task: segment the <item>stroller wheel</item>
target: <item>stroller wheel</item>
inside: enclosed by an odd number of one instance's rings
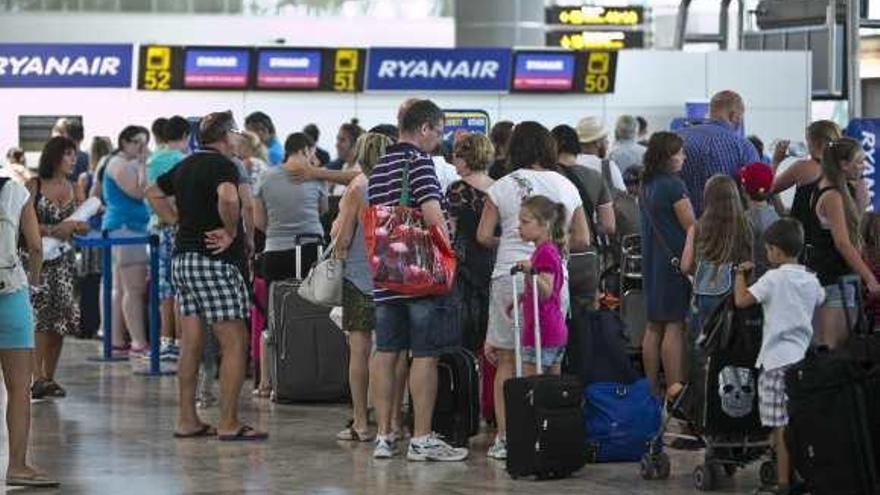
[[[656,474],[657,479],[668,479],[670,475],[671,471],[671,463],[668,455],[664,452],[659,454],[655,460],[655,464]]]
[[[650,454],[644,454],[640,461],[640,473],[641,477],[645,480],[652,480],[658,477],[653,460]]]
[[[776,483],[777,477],[777,469],[775,461],[770,460],[764,462],[760,465],[759,472],[759,477],[762,484],[767,485],[772,485]]]
[[[701,491],[710,491],[714,489],[716,481],[715,474],[711,467],[705,464],[703,464],[696,467],[693,472],[694,487]]]

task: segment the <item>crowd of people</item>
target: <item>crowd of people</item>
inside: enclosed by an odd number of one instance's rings
[[[601,253],[618,251],[624,237],[640,235],[647,323],[640,346],[645,374],[656,396],[674,401],[689,379],[690,356],[703,321],[724,296],[735,293],[737,305],[763,304],[766,315],[762,350],[761,413],[765,425],[778,429],[779,494],[788,489],[791,474],[782,432],[787,422],[781,372],[803,357],[811,340],[834,347],[848,336],[842,311],[855,306],[855,297],[839,280],[861,279],[870,297],[880,296],[880,216],[866,212],[868,197],[862,175],[865,153],[831,121],[816,121],[805,130],[809,154],[777,174],[790,146],[783,140],[769,161],[741,131],[746,108],[739,94],[722,90],[711,99],[709,121],[679,131],[648,134],[644,118],[624,114],[615,122],[613,146],[602,120],[592,117],[550,129],[535,121],[497,122],[489,135],[460,133],[443,143],[443,111],[430,100],[408,99],[399,108],[397,122],[363,130],[355,119],[338,128],[335,159],[316,145],[320,133],[313,124],[280,140],[271,118],[261,111],[247,115],[240,130],[231,112],[209,113],[195,125],[180,116],[157,119],[151,127],[125,126],[112,147],[108,138],[95,137],[88,153],[80,152],[83,130],[78,121],[60,121],[42,152],[36,174],[26,167],[20,149],[8,153],[0,205],[23,235],[12,288],[0,288],[0,354],[9,395],[10,462],[7,480],[54,483],[25,463],[30,398],[62,397],[67,393],[55,378],[64,336],[81,333],[80,308],[97,308],[97,288],[78,293],[95,301],[77,301],[76,282],[101,276],[95,251],[42,252],[40,236],[66,241],[95,227],[119,235],[151,232],[160,237],[161,359],[177,363],[179,399],[175,438],[215,437],[222,441],[258,441],[269,437],[240,419],[237,405],[249,363],[253,364],[255,398],[271,396],[264,337],[266,294],[274,282],[302,277],[327,245],[345,263],[341,327],[348,337],[352,420],[335,438],[374,444],[374,458],[393,458],[408,430],[401,412],[408,392],[414,417],[405,457],[412,461],[461,461],[469,450],[451,446],[432,431],[438,356],[460,345],[484,356],[496,369],[493,387],[495,437],[486,455],[497,460],[507,456],[503,385],[515,372],[513,266],[537,272],[536,286],[526,283],[524,296],[538,291],[538,314],[524,304],[523,358],[527,375],[541,369],[557,375],[566,352],[569,307],[599,308]],[[375,285],[364,240],[363,213],[373,205],[399,205],[405,175],[408,202],[453,245],[458,263],[455,286],[449,295],[415,297]],[[148,260],[146,246],[113,247],[112,325],[114,352],[141,359],[149,346],[144,323]],[[72,211],[92,196],[104,204],[99,221],[69,221]],[[212,405],[213,376],[219,360],[219,423],[215,426],[203,421],[198,408]],[[544,350],[539,363],[531,333],[535,320],[540,322]],[[778,199],[778,193],[794,186],[796,196],[789,210]],[[370,429],[368,408],[375,408],[377,430]]]

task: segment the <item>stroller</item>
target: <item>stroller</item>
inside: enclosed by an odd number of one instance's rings
[[[735,308],[732,295],[727,295],[707,318],[696,344],[699,349],[699,362],[693,364],[691,380],[673,402],[665,407],[660,431],[650,444],[640,463],[640,474],[646,480],[668,478],[670,471],[669,457],[662,451],[664,438],[681,438],[700,441],[705,444],[704,461],[693,470],[693,484],[700,491],[713,491],[722,476],[732,477],[737,470],[766,456],[770,447],[769,430],[761,425],[758,404],[757,382],[758,372],[754,365],[761,343],[763,316],[760,307],[741,309]],[[775,459],[771,458],[760,465],[760,479],[763,484],[772,484],[776,475]],[[667,432],[672,417],[687,421],[695,434],[679,434]]]

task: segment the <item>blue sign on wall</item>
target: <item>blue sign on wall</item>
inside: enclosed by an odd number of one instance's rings
[[[367,90],[456,90],[479,91],[506,91],[509,87],[511,50],[500,48],[418,49],[394,48],[375,48],[369,50],[367,77]]]
[[[130,87],[132,83],[132,45],[128,44],[0,44],[0,87],[38,88],[69,87]]]
[[[256,86],[260,88],[275,89],[316,89],[320,86],[321,64],[321,50],[276,50],[261,50],[258,55],[257,78]]]
[[[185,88],[224,89],[245,89],[248,84],[250,53],[250,49],[224,48],[186,48],[183,79]]]
[[[513,81],[513,90],[522,91],[569,91],[574,87],[575,55],[566,53],[534,53],[524,52],[516,54]]]
[[[866,157],[866,165],[863,175],[867,184],[870,199],[869,206],[870,211],[880,212],[880,194],[878,194],[878,169],[877,165],[880,158],[880,149],[878,149],[878,136],[880,136],[880,119],[853,119],[849,124],[845,130],[846,135],[860,142],[865,153]]]
[[[488,135],[490,130],[490,120],[487,112],[483,110],[444,110],[444,128],[443,141],[451,145],[454,141],[456,132],[477,133]]]

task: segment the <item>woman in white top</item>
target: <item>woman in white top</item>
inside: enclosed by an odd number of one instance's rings
[[[30,427],[30,386],[34,363],[34,316],[29,297],[29,287],[40,287],[42,260],[42,247],[39,222],[28,190],[13,179],[0,176],[0,355],[7,395],[8,467],[6,474],[6,483],[10,486],[28,486],[51,487],[59,484],[27,464],[27,452]],[[17,253],[19,234],[23,237],[28,255],[27,272],[23,267]]]
[[[530,257],[535,245],[521,240],[518,230],[520,206],[525,198],[536,195],[542,195],[565,205],[569,228],[569,244],[571,250],[580,251],[588,248],[590,236],[579,193],[569,180],[555,171],[557,156],[555,143],[549,131],[539,123],[526,121],[519,124],[514,129],[508,151],[510,173],[504,176],[488,189],[488,196],[477,233],[477,240],[486,247],[497,247],[496,260],[492,277],[488,325],[485,349],[488,358],[497,362],[494,392],[498,436],[489,451],[489,456],[498,459],[506,459],[506,442],[503,435],[506,427],[503,394],[503,383],[513,376],[515,363],[513,326],[508,311],[513,299],[510,270],[516,262]],[[501,238],[493,234],[499,222],[501,226]]]

